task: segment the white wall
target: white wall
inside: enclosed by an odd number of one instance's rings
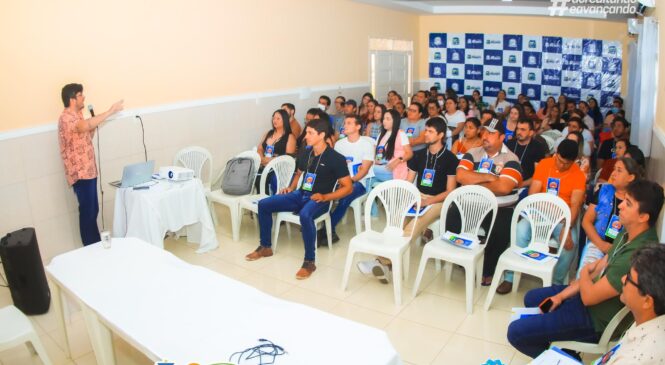
[[[211,100],[202,100],[141,110],[127,110],[120,117],[104,124],[100,130],[101,167],[106,230],[111,230],[116,190],[107,183],[121,178],[123,166],[144,160],[140,125],[133,116],[140,113],[144,122],[148,158],[156,160],[156,166],[171,165],[176,152],[186,146],[197,145],[207,148],[213,154],[213,174],[219,172],[228,159],[237,153],[257,145],[261,137],[271,126],[272,112],[285,102],[292,102],[296,107],[298,120],[302,123],[307,109],[317,105],[319,95],[325,94],[333,98],[341,91],[344,96],[358,100],[368,90],[368,85],[349,84],[340,86],[324,86],[308,90],[291,90],[270,93],[238,95]],[[23,227],[35,227],[42,256],[46,264],[54,256],[81,246],[78,221],[78,204],[72,189],[67,184],[60,155],[56,127],[50,124],[43,132],[33,133],[28,130],[14,131],[0,135],[0,167],[3,177],[0,182],[0,236]],[[229,231],[228,223],[222,222],[221,230]],[[99,224],[102,230],[100,213]]]

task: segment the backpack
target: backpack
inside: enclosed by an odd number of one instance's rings
[[[230,195],[243,195],[250,194],[253,188],[254,182],[256,175],[256,167],[252,158],[242,157],[237,157],[228,161],[221,182],[221,188],[224,193]]]

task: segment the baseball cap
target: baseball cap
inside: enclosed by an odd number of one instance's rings
[[[491,133],[498,132],[502,134],[505,134],[505,128],[503,123],[499,119],[493,118],[484,123],[482,127]]]

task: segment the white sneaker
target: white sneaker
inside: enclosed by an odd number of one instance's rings
[[[368,275],[372,273],[372,269],[376,263],[376,260],[372,260],[368,261],[360,261],[357,263],[357,267],[362,274]]]
[[[390,269],[385,265],[381,264],[377,259],[372,268],[372,273],[381,283],[386,284],[390,283],[391,273]]]

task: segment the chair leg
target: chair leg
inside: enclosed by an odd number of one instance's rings
[[[401,306],[401,298],[402,276],[402,265],[401,260],[393,260],[399,258],[398,256],[390,259],[392,259],[393,276],[394,290],[395,303],[397,306]]]
[[[422,279],[427,262],[429,258],[424,251],[420,261],[416,278],[414,284],[412,292],[412,296],[415,297],[417,296],[419,287],[422,280]]]
[[[346,259],[344,272],[343,275],[342,286],[342,290],[345,291],[347,287],[350,274],[351,266],[352,266],[355,253],[355,251],[350,248],[349,248]]]
[[[229,207],[231,218],[232,239],[235,242],[239,241],[240,219],[241,219],[240,214],[240,209],[238,205],[231,205]]]
[[[41,360],[44,365],[52,365],[51,361],[46,350],[38,336],[33,332],[29,339],[28,345],[32,353],[36,353]]]
[[[218,219],[215,208],[214,203],[211,201],[208,202],[208,206],[213,222],[215,226],[218,226],[219,224]]]
[[[504,269],[503,263],[499,262],[492,280],[492,283],[489,289],[484,307],[485,311],[489,310],[490,307],[497,288],[500,283],[499,282],[503,275]]]
[[[514,272],[513,284],[512,289],[512,293],[513,293],[517,292],[521,279],[522,272]]]
[[[552,285],[552,277],[551,275],[549,276],[542,277],[543,283],[543,287],[548,287]]]
[[[332,227],[330,215],[328,215],[324,220],[326,231],[328,243],[328,246],[329,250],[332,250]]]
[[[410,251],[409,247],[407,247],[404,253],[402,258],[404,271],[403,272],[403,277],[405,281],[408,280],[409,275],[410,271]]]
[[[480,289],[482,281],[482,277],[483,261],[484,255],[480,255],[476,261],[475,262],[476,273],[475,274],[476,287]]]
[[[290,240],[292,236],[291,235],[291,227],[289,222],[285,222],[286,230],[287,230],[287,234],[289,238]],[[275,228],[277,229],[280,227],[278,226]]]
[[[442,266],[442,261],[438,259],[435,259],[435,268],[437,275],[441,272]]]
[[[468,314],[473,314],[473,299],[474,295],[475,275],[475,264],[464,266],[465,273],[466,289],[466,310]]]
[[[280,219],[277,219],[275,223],[274,232],[274,236],[273,240],[272,245],[273,252],[276,252],[276,249],[278,241],[279,233],[280,229],[281,221]],[[287,225],[288,227],[288,222]]]
[[[361,204],[356,210],[354,207],[353,211],[355,224],[356,234],[361,234],[362,232],[362,216],[361,218],[362,213]]]
[[[451,281],[452,273],[453,267],[454,269],[454,264],[451,262],[445,262],[444,265],[444,277],[446,282],[450,282]]]

